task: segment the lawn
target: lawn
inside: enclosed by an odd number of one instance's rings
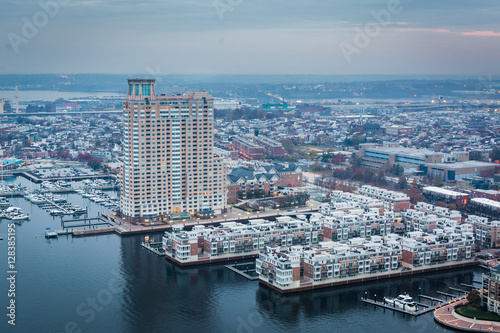
[[[483,310],[479,307],[478,307],[466,305],[458,307],[457,308],[456,306],[455,311],[461,315],[471,318],[475,318],[479,320],[481,320],[500,321],[500,316],[495,313]]]

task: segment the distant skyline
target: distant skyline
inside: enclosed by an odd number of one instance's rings
[[[141,1],[121,0],[5,0],[0,3],[0,74],[49,73],[131,73],[152,76],[159,74],[435,74],[500,75],[500,2],[496,0],[442,0],[438,1],[420,0],[273,0],[145,0]]]

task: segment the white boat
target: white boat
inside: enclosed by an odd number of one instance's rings
[[[45,233],[45,237],[48,238],[57,238],[58,236],[57,232],[51,230],[50,228],[46,228]]]
[[[35,204],[41,204],[47,202],[45,198],[41,196],[33,196],[30,201]]]
[[[405,293],[404,295],[400,295],[396,298],[394,298],[384,297],[384,303],[396,307],[409,311],[417,311],[417,307],[412,297]]]
[[[50,211],[50,215],[61,215],[65,214],[65,211],[57,209],[52,210]]]
[[[8,216],[9,219],[14,221],[29,220],[29,218],[30,218],[28,214],[24,214],[21,213],[17,214],[13,214]]]
[[[8,199],[3,197],[1,197],[0,200],[0,207],[9,207],[10,205],[10,203]]]

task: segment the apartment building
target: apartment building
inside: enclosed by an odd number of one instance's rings
[[[332,242],[321,242],[316,247],[293,246],[287,251],[278,248],[268,247],[265,252],[261,252],[256,261],[256,271],[259,275],[260,281],[279,288],[298,291],[304,289],[341,284],[351,278],[374,277],[377,273],[401,271],[402,265],[401,246],[393,238],[389,238],[384,242],[381,237],[369,242],[364,240],[355,239],[347,244]]]
[[[482,287],[483,291],[481,294],[482,300],[482,304],[485,304],[490,312],[494,312],[500,315],[500,266],[490,267],[489,273],[482,273]]]
[[[426,265],[432,265],[450,263],[471,259],[474,246],[474,238],[472,232],[461,233],[452,232],[445,234],[429,234],[416,231],[408,234],[408,238],[404,238],[401,243],[402,249],[403,266],[411,269],[420,267]]]
[[[280,187],[303,187],[303,169],[299,166],[293,163],[274,163],[273,165],[261,166],[255,171],[262,173],[276,174],[279,176],[278,185]]]
[[[155,79],[129,79],[128,90],[123,112],[124,130],[124,163],[121,173],[122,181],[120,206],[122,215],[135,221],[166,219],[170,213],[193,213],[209,210],[220,213],[226,209],[226,170],[221,158],[214,155],[213,132],[213,98],[205,92],[190,92],[183,95],[155,95]]]
[[[244,197],[258,197],[267,196],[278,191],[278,185],[280,177],[276,174],[264,173],[259,173],[254,170],[256,169],[245,167],[241,167],[232,170],[228,175],[228,193],[227,197],[228,203],[236,203],[240,199]]]
[[[443,160],[443,153],[422,149],[408,148],[402,147],[397,143],[384,143],[383,145],[366,143],[368,144],[361,144],[357,154],[361,159],[361,165],[368,168],[374,169],[378,169],[382,167],[392,168],[395,164],[404,167],[405,169],[418,170],[419,167],[427,163],[441,163]]]
[[[472,198],[470,201],[470,205],[473,211],[477,214],[485,216],[496,219],[500,217],[500,202],[494,200],[483,198]]]
[[[247,159],[252,160],[256,160],[264,158],[264,148],[261,146],[253,142],[246,138],[242,137],[233,137],[232,143],[230,147],[234,150],[238,151],[239,155]]]
[[[341,209],[344,210],[349,206],[357,207],[363,209],[379,208],[381,214],[384,209],[384,204],[382,200],[372,198],[367,196],[355,194],[347,192],[339,191],[332,191],[330,194],[330,198],[331,200],[329,210],[333,211]]]
[[[465,206],[469,202],[470,198],[469,194],[447,189],[442,188],[438,187],[429,186],[422,188],[422,192],[426,197],[432,201],[443,201],[443,202],[456,204],[459,207]]]
[[[410,198],[406,194],[399,192],[392,191],[368,185],[364,185],[359,189],[359,193],[369,197],[378,199],[384,202],[384,208],[391,211],[398,213],[407,209],[410,208]]]
[[[390,234],[392,231],[392,224],[394,220],[394,212],[384,212],[382,215],[377,208],[368,211],[362,210],[352,210],[348,212],[335,212],[329,215],[323,217],[324,237],[325,240],[338,241],[345,241],[354,238],[369,238],[376,235],[383,236]]]
[[[431,204],[422,202],[418,202],[414,207],[417,211],[425,212],[427,213],[436,215],[437,217],[450,219],[459,222],[462,220],[462,216],[460,212],[455,210],[451,210],[445,207],[436,206]]]
[[[258,135],[260,136],[256,136],[252,139],[258,144],[261,145],[268,154],[273,158],[277,158],[286,155],[286,153],[282,146],[283,145],[279,142],[262,135]]]
[[[474,228],[476,245],[479,247],[498,247],[500,244],[500,221],[490,221],[487,217],[483,217],[475,215],[469,215],[465,222],[472,224]]]
[[[163,241],[163,247],[166,252],[166,258],[183,265],[197,264],[205,262],[225,261],[234,259],[254,257],[267,246],[279,246],[288,247],[296,245],[313,245],[323,240],[323,231],[318,219],[311,218],[308,222],[305,215],[299,215],[296,220],[288,216],[277,217],[275,222],[261,219],[250,220],[247,224],[232,222],[221,223],[218,227],[195,226],[191,231],[184,231],[181,226],[164,234]]]

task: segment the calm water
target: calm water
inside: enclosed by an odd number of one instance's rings
[[[50,101],[54,101],[58,99],[58,98],[71,99],[85,98],[89,97],[93,98],[95,97],[99,98],[116,97],[122,97],[125,95],[111,92],[64,92],[45,90],[18,90],[19,102],[27,102],[39,100]],[[11,106],[15,108],[15,90],[0,90],[0,98],[7,98],[11,100]]]
[[[472,279],[479,280],[479,271],[467,270],[428,275],[283,296],[259,285],[257,281],[249,281],[227,269],[221,264],[191,268],[181,268],[148,252],[139,245],[144,236],[124,237],[110,235],[82,238],[62,237],[49,241],[41,235],[46,227],[60,230],[60,219],[51,217],[47,212],[21,198],[12,198],[12,203],[31,213],[32,219],[16,227],[17,243],[17,270],[16,293],[17,315],[15,328],[7,324],[8,284],[5,278],[0,281],[1,332],[213,332],[445,332],[444,328],[437,325],[430,314],[416,318],[361,304],[360,298],[368,291],[370,297],[395,296],[404,291],[416,296],[420,287],[424,294],[435,296],[437,291],[449,292],[448,285],[461,288],[460,283],[472,284]],[[7,277],[7,219],[0,222],[0,236],[5,237],[0,243],[0,270]],[[73,193],[67,197],[80,206],[88,205],[93,215],[107,210]]]

